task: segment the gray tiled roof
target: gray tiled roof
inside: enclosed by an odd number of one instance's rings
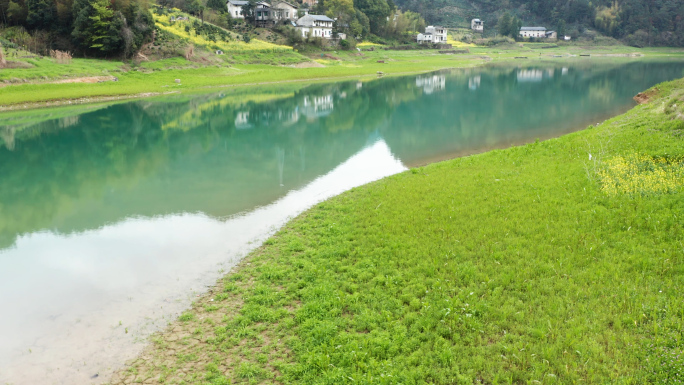
[[[546,31],[546,28],[544,27],[521,27],[521,31]]]
[[[325,21],[330,22],[334,22],[334,20],[324,15],[312,15],[310,15],[312,14],[306,15],[314,19],[312,20]]]

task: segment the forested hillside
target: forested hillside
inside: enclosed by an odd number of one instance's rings
[[[496,28],[502,15],[509,13],[524,25],[540,25],[574,37],[590,37],[599,32],[634,46],[684,46],[684,0],[320,0],[310,11],[319,14],[325,14],[336,19],[336,31],[361,40],[408,42],[427,24],[438,24],[450,27],[468,27],[472,18],[484,19],[486,35],[492,35],[503,28]],[[235,28],[235,23],[226,12],[224,0],[158,0],[156,4],[145,0],[0,0],[0,28],[4,28],[0,41],[4,45],[17,44],[30,51],[45,55],[52,49],[71,51],[78,56],[114,57],[129,58],[152,38],[156,26],[150,10],[155,4],[165,8],[175,7],[226,29]],[[298,41],[289,41],[288,45],[297,45]],[[249,33],[249,28],[240,31]]]
[[[11,30],[4,36],[11,40],[25,42],[31,46],[26,48],[34,52],[45,54],[47,49],[75,50],[79,55],[94,56],[110,56],[114,55],[127,57],[138,50],[145,40],[153,34],[154,21],[149,10],[149,4],[144,0],[0,0],[0,23]],[[18,36],[23,34],[31,37]]]
[[[494,32],[499,17],[506,11],[510,11],[521,19],[525,25],[538,24],[562,33],[582,34],[586,28],[590,28],[612,37],[620,39],[631,45],[640,46],[655,45],[680,46],[684,45],[684,0],[395,0],[400,8],[421,13],[428,23],[439,24],[451,27],[464,26],[474,17],[485,20],[485,29]]]

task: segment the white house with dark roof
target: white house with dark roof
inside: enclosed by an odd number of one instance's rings
[[[227,4],[228,13],[229,13],[232,18],[237,19],[244,19],[243,11],[242,7],[248,4],[248,1],[242,0],[228,0],[226,4]]]
[[[471,29],[476,32],[482,33],[483,31],[483,22],[479,19],[476,18],[471,20]]]
[[[546,28],[544,27],[521,27],[519,34],[520,37],[527,38],[545,38],[546,36]]]
[[[333,39],[332,31],[334,20],[324,15],[313,15],[309,14],[299,18],[296,22],[296,27],[301,33],[303,38],[312,37],[319,37],[327,39]]]
[[[417,37],[417,42],[421,44],[428,43],[443,44],[447,42],[447,29],[443,27],[439,26],[429,26],[425,28],[425,33],[419,33]]]

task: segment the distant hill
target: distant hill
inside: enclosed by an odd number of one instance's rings
[[[395,0],[396,5],[403,9],[421,13],[428,24],[437,24],[449,27],[469,27],[469,23],[472,18],[481,18],[485,23],[485,31],[494,32],[499,18],[506,10],[520,18],[525,25],[539,25],[564,33],[581,34],[585,29],[590,28],[634,46],[684,46],[684,0],[521,0]]]

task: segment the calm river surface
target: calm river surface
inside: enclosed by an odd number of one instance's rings
[[[100,382],[141,348],[147,335],[167,323],[219,277],[289,219],[318,202],[351,188],[431,161],[557,136],[594,124],[634,106],[633,95],[660,82],[684,76],[684,63],[588,59],[563,62],[528,61],[522,66],[494,66],[402,77],[308,85],[291,84],[265,88],[224,89],[220,92],[140,100],[113,105],[85,106],[0,115],[0,384],[67,384]]]

